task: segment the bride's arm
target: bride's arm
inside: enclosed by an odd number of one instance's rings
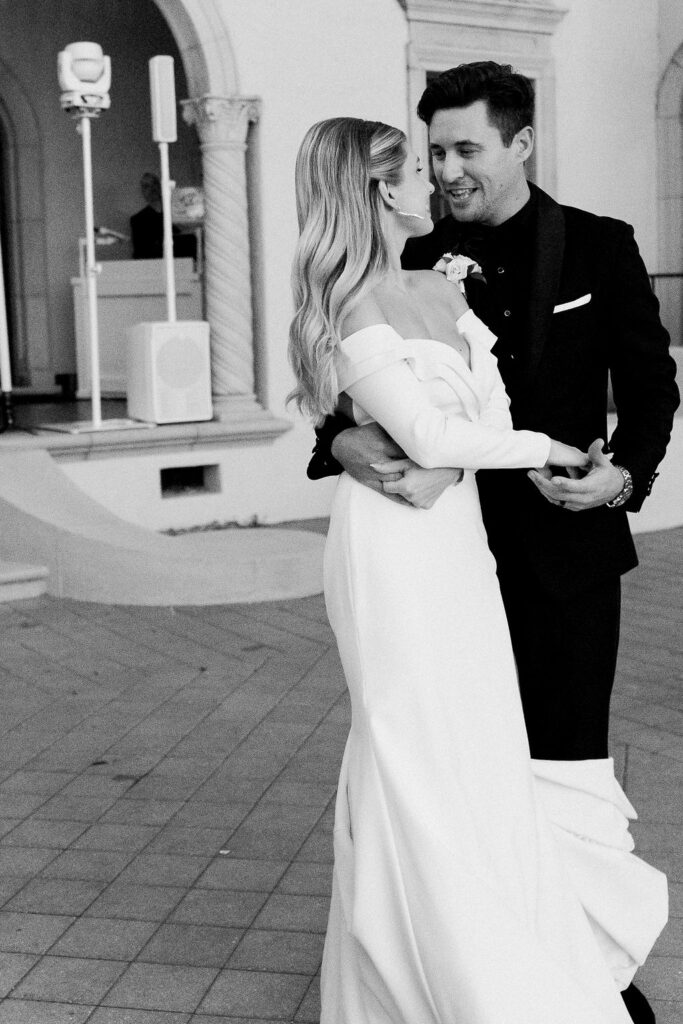
[[[346,389],[350,396],[374,419],[378,422],[414,462],[426,468],[450,466],[467,469],[543,467],[549,461],[556,465],[583,465],[586,457],[576,449],[558,445],[545,434],[522,430],[503,429],[449,415],[431,403],[405,361],[401,360],[390,364],[360,379]]]

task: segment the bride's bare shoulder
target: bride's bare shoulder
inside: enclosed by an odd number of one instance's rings
[[[342,322],[340,332],[342,339],[362,329],[380,324],[386,324],[387,321],[375,297],[371,293],[366,296],[347,313]]]
[[[428,289],[436,293],[446,294],[446,290],[453,285],[447,280],[445,275],[437,271],[430,269],[416,270],[404,271],[404,274],[411,286],[422,291]]]
[[[406,271],[412,287],[422,296],[430,299],[449,309],[457,315],[461,314],[467,307],[466,301],[458,285],[447,279],[445,275],[437,271],[429,270]]]

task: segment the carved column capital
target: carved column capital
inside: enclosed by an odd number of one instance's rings
[[[213,146],[225,148],[245,148],[249,124],[258,121],[260,116],[260,99],[251,97],[224,97],[207,95],[202,97],[185,100],[181,102],[183,118],[187,124],[195,126],[202,146]]]

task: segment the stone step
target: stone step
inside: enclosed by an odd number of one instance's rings
[[[0,602],[6,602],[32,598],[39,596],[46,591],[49,571],[46,566],[6,561],[0,561]]]

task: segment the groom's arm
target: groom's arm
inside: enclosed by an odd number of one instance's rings
[[[315,442],[307,469],[307,475],[310,480],[317,480],[329,476],[339,475],[344,468],[334,457],[332,453],[332,446],[335,439],[341,432],[355,426],[352,420],[343,413],[338,412],[333,415],[328,415],[320,426],[315,428]]]
[[[609,366],[617,415],[617,426],[609,442],[612,462],[598,454],[588,475],[579,480],[543,480],[539,474],[532,476],[536,485],[549,500],[562,503],[571,511],[581,511],[600,506],[618,498],[625,485],[625,479],[616,467],[621,465],[630,473],[633,486],[631,495],[622,505],[628,511],[637,512],[650,492],[670,437],[674,414],[679,402],[679,392],[675,381],[676,365],[669,352],[669,336],[659,319],[659,304],[652,291],[647,273],[630,226],[619,221],[605,221],[606,244],[600,259],[606,273],[601,288],[602,325],[609,342]]]
[[[616,250],[609,281],[612,304],[610,368],[618,424],[609,442],[614,464],[626,466],[633,476],[633,495],[624,506],[630,511],[638,511],[652,488],[658,466],[664,457],[671,433],[674,415],[680,399],[676,381],[676,364],[669,351],[669,335],[660,321],[658,301],[653,293],[645,266],[638,250],[631,227],[615,221]]]

